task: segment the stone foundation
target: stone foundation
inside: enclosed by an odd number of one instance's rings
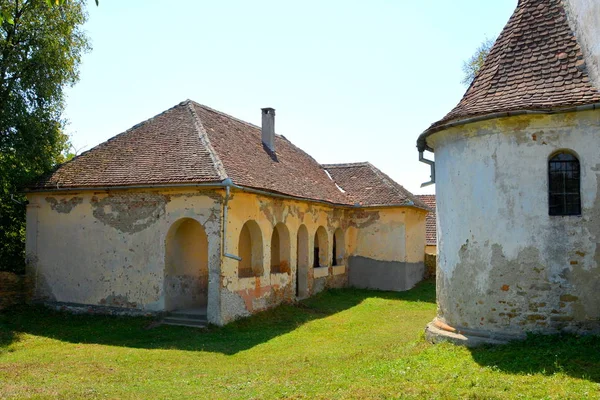
[[[97,305],[91,305],[63,302],[39,302],[48,308],[57,311],[67,312],[75,314],[87,314],[102,315],[123,316],[146,317],[159,317],[166,313],[163,311],[151,311],[132,308]]]

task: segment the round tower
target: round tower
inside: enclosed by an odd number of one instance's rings
[[[420,135],[417,145],[422,157],[425,151],[435,152],[438,246],[437,288],[438,315],[427,328],[427,336],[434,341],[446,339],[470,345],[521,338],[528,332],[555,332],[600,333],[600,200],[600,94],[598,80],[599,28],[589,14],[600,15],[600,3],[584,0],[520,0],[516,9],[486,59],[485,63],[460,102],[448,115]]]

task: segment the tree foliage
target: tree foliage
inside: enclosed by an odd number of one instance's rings
[[[480,45],[475,52],[471,58],[467,61],[463,62],[462,70],[464,75],[461,83],[465,85],[465,86],[469,86],[475,78],[483,65],[487,56],[489,53],[495,41],[492,39],[486,38]]]
[[[83,53],[89,49],[88,39],[81,27],[87,19],[84,0],[51,0],[0,0],[0,13],[3,17],[0,27],[0,249],[0,269],[22,272],[24,267],[25,201],[22,191],[25,185],[40,175],[48,172],[64,159],[63,152],[68,148],[68,137],[63,133],[64,122],[61,117],[64,107],[64,88],[74,84],[78,79],[78,69]]]

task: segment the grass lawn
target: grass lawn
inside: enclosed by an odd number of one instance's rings
[[[532,336],[525,342],[492,348],[471,350],[446,344],[432,346],[423,340],[423,329],[435,314],[435,288],[433,282],[425,282],[409,292],[397,293],[356,290],[331,290],[296,305],[286,305],[221,328],[213,327],[207,330],[165,326],[149,329],[150,319],[72,315],[31,307],[17,308],[0,315],[0,398],[243,398],[321,398],[325,399],[348,398],[553,398],[600,398],[600,337],[550,337]]]

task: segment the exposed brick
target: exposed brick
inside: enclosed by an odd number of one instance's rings
[[[568,294],[566,294],[560,296],[560,301],[563,302],[573,302],[578,300],[578,298],[579,297]]]

